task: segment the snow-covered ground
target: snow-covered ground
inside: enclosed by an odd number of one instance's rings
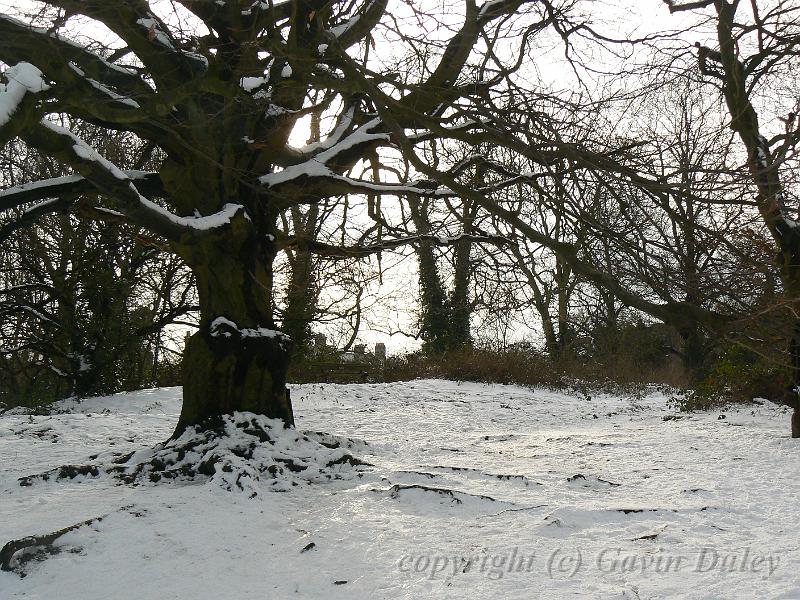
[[[747,598],[800,598],[800,441],[788,438],[788,412],[770,403],[701,414],[678,415],[668,409],[663,394],[636,400],[599,395],[590,397],[516,387],[427,380],[393,384],[292,386],[298,429],[352,438],[347,450],[373,467],[336,465],[330,480],[296,473],[255,481],[243,491],[226,491],[219,478],[124,485],[105,475],[19,485],[18,479],[64,465],[89,463],[89,455],[147,449],[169,437],[179,412],[180,389],[160,389],[60,404],[64,413],[48,416],[0,415],[0,542],[47,533],[102,515],[54,541],[59,553],[26,563],[23,578],[16,572],[0,572],[0,598],[116,599],[453,598]],[[318,460],[310,445],[323,437],[310,435],[297,449],[298,460]]]

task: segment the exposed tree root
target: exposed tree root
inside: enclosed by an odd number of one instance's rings
[[[230,491],[241,491],[255,497],[259,491],[258,482],[266,482],[271,490],[283,491],[300,483],[322,482],[358,476],[369,464],[351,454],[354,449],[364,450],[367,443],[347,438],[340,438],[319,432],[301,432],[284,426],[282,421],[248,413],[235,413],[220,418],[214,423],[190,427],[179,437],[153,447],[122,455],[111,453],[92,457],[94,462],[84,465],[66,465],[41,474],[19,478],[20,485],[27,486],[43,481],[83,478],[112,477],[122,483],[134,485],[165,480],[211,481]]]

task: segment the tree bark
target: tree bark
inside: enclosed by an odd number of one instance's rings
[[[196,276],[200,306],[200,329],[187,341],[183,361],[184,390],[182,412],[174,435],[178,435],[189,425],[212,426],[219,416],[236,411],[248,411],[283,420],[287,426],[293,426],[294,420],[286,378],[290,352],[290,338],[275,330],[268,291],[271,287],[273,250],[268,244],[259,242],[251,229],[239,244],[234,243],[237,236],[231,234],[182,248],[182,254]]]
[[[317,303],[317,295],[315,289],[313,256],[310,252],[297,250],[289,260],[291,269],[290,281],[287,292],[286,308],[283,314],[282,327],[291,338],[293,342],[293,353],[298,356],[303,356],[308,353],[311,340],[311,324],[314,319]]]
[[[472,341],[470,324],[471,308],[469,297],[469,289],[472,270],[471,257],[472,244],[467,238],[458,241],[455,248],[453,289],[448,300],[449,308],[449,318],[450,324],[448,340],[448,350],[459,350],[470,346]],[[463,234],[472,234],[472,221],[474,217],[474,210],[466,208],[463,220]]]
[[[187,426],[212,423],[216,417],[236,411],[248,411],[283,420],[286,425],[293,426],[294,420],[289,392],[286,386],[286,375],[289,359],[287,338],[247,337],[239,335],[229,328],[230,337],[214,335],[213,330],[205,329],[190,336],[184,353],[183,372],[184,378],[183,405],[176,433],[182,432]]]
[[[421,336],[423,340],[423,350],[430,353],[439,354],[443,353],[448,347],[449,324],[447,300],[438,269],[433,244],[426,241],[421,241],[416,248],[419,272],[419,280],[421,291],[420,303],[422,312],[420,321]],[[409,203],[411,211],[411,216],[418,234],[423,235],[430,235],[431,229],[427,217],[427,201],[418,202],[412,198]]]
[[[317,309],[318,296],[315,272],[314,255],[309,251],[297,249],[287,253],[291,271],[286,301],[286,306],[282,320],[282,328],[292,339],[292,354],[299,357],[307,355],[310,348],[311,338],[311,325]],[[319,205],[311,205],[303,216],[298,207],[292,207],[292,222],[297,235],[310,239],[315,239],[319,215]]]

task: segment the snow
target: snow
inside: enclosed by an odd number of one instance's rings
[[[375,118],[358,128],[348,135],[320,153],[314,159],[326,163],[334,158],[340,153],[353,147],[359,144],[375,141],[387,141],[390,137],[388,133],[383,132],[375,133],[370,132],[382,124],[381,118]]]
[[[345,183],[353,188],[366,192],[373,192],[393,194],[399,194],[408,193],[425,195],[431,193],[427,190],[400,184],[376,184],[371,182],[349,178],[335,173],[325,165],[314,158],[298,165],[293,165],[281,170],[259,177],[259,181],[266,186],[271,187],[292,181],[301,177],[316,178],[324,178]]]
[[[84,143],[83,141],[76,138],[77,143],[73,145],[73,152],[79,157],[86,161],[97,162],[101,164],[109,170],[117,179],[124,180],[128,179],[127,175],[115,165],[103,157],[93,148]],[[63,128],[58,128],[63,132],[68,132]]]
[[[189,51],[178,51],[173,44],[169,36],[162,30],[154,17],[150,16],[137,19],[136,23],[148,30],[148,37],[157,42],[162,46],[174,52],[178,52],[182,55],[198,62],[202,64],[206,70],[208,66],[208,60],[204,55]]]
[[[84,160],[97,163],[107,170],[116,178],[122,181],[130,180],[128,175],[113,163],[101,155],[87,143],[69,130],[43,118],[41,122],[42,125],[57,134],[69,137],[74,141],[72,148],[74,153],[79,157]]]
[[[320,143],[312,143],[300,150],[304,152],[322,149],[319,153],[302,163],[295,165],[291,165],[282,170],[261,176],[258,180],[263,184],[270,187],[302,177],[325,177],[347,182],[355,186],[374,191],[397,191],[397,186],[389,186],[354,180],[334,173],[326,164],[331,161],[342,152],[360,144],[376,141],[385,141],[389,139],[389,134],[383,132],[375,133],[370,132],[381,124],[381,120],[376,117],[344,137],[344,132],[353,117],[349,112],[329,138]],[[412,187],[400,191],[416,191]]]
[[[113,100],[134,108],[140,108],[140,105],[130,97],[121,95],[107,87],[101,83],[91,78],[86,77],[85,73],[78,65],[71,61],[68,64],[69,68],[81,77],[85,78],[93,87]]]
[[[208,58],[201,54],[195,52],[187,51],[182,51],[183,55],[192,59],[196,61],[202,65],[203,70],[207,70],[209,65]]]
[[[287,63],[287,64],[283,66],[281,73],[281,77],[284,78],[288,78],[292,76],[293,71],[291,65]]]
[[[230,338],[235,335],[242,338],[278,338],[289,341],[289,336],[279,331],[261,327],[255,328],[241,328],[234,322],[222,316],[218,316],[210,323],[209,328],[210,335],[214,337],[223,337]]]
[[[255,77],[249,76],[247,77],[242,77],[240,81],[240,86],[247,92],[251,92],[256,89],[268,83],[268,79],[263,76]]]
[[[338,124],[330,135],[324,140],[317,142],[313,142],[297,149],[299,153],[308,154],[321,150],[330,148],[339,142],[346,133],[352,123],[355,112],[355,107],[351,105],[343,114]]]
[[[273,104],[269,104],[264,114],[268,117],[275,117],[286,114],[290,113],[290,111],[284,107],[277,105]],[[259,92],[253,97],[258,97]]]
[[[371,0],[363,9],[361,13],[355,15],[342,23],[333,27],[329,30],[329,34],[338,39],[341,37],[354,27],[355,27],[362,17],[362,15],[368,13],[377,0]]]
[[[48,364],[47,367],[57,375],[61,377],[70,377],[67,373],[51,364]],[[43,363],[38,363],[41,364]]]
[[[34,212],[44,208],[44,207],[52,205],[58,202],[58,198],[53,198],[51,199],[45,200],[26,207],[23,213],[26,214]]]
[[[108,61],[101,56],[89,51],[84,45],[74,42],[59,35],[51,29],[39,27],[33,27],[28,23],[24,22],[5,14],[0,14],[0,20],[8,22],[16,26],[29,29],[33,32],[50,37],[57,40],[61,43],[72,46],[82,54],[90,55],[95,60],[99,61],[106,67],[126,75],[136,75],[135,71],[131,69],[117,65]]]
[[[800,223],[797,221],[787,216],[782,216],[781,218],[782,220],[789,229],[800,229]]]
[[[85,77],[85,73],[77,64],[72,61],[71,60],[68,64],[69,68],[75,72],[77,74],[82,77]]]
[[[140,108],[139,103],[127,96],[121,95],[93,79],[87,77],[87,80],[94,88],[108,96],[113,100],[133,108]]]
[[[481,19],[485,18],[490,12],[498,8],[502,4],[506,3],[506,0],[491,0],[486,2],[481,6],[479,11],[478,18]]]
[[[50,318],[33,307],[22,304],[24,305],[19,305],[19,309],[23,310],[28,313],[40,320],[48,322],[58,327],[61,327],[58,323],[54,321]]]
[[[42,72],[32,64],[25,62],[21,62],[5,71],[5,77],[9,82],[5,84],[0,84],[0,127],[6,125],[10,120],[27,93],[35,94],[50,89],[50,86],[45,83]]]
[[[133,181],[147,174],[142,171],[126,171],[122,170],[69,130],[45,119],[40,123],[58,135],[67,136],[73,140],[72,150],[80,158],[87,161],[94,162],[101,166],[117,179],[121,181],[127,181],[131,190],[144,208],[159,214],[179,226],[191,228],[197,231],[206,231],[230,224],[232,218],[241,210],[247,219],[250,219],[243,205],[227,203],[217,212],[210,215],[186,217],[176,215],[140,194]],[[28,185],[27,189],[48,185],[54,183],[64,183],[74,180],[55,178]],[[7,194],[12,190],[4,190],[0,195]],[[25,186],[20,186],[17,190],[21,190]]]
[[[787,409],[767,402],[705,413],[672,413],[662,393],[633,398],[431,380],[387,384],[291,386],[298,432],[258,418],[275,436],[275,444],[263,444],[261,462],[283,456],[302,460],[306,470],[249,480],[244,490],[229,491],[221,470],[202,480],[118,485],[104,474],[19,486],[16,479],[70,464],[85,464],[93,454],[137,451],[138,460],[150,455],[171,433],[180,409],[180,388],[165,388],[57,404],[58,413],[47,416],[11,411],[0,416],[0,542],[47,533],[94,518],[56,541],[60,553],[26,564],[27,577],[0,571],[0,597],[9,598],[103,599],[424,598],[570,598],[799,598],[800,590],[796,508],[800,442],[789,438]],[[324,477],[326,460],[347,452],[374,465],[370,467],[335,466],[337,477]],[[227,420],[227,428],[256,416],[241,413]],[[231,436],[230,448],[243,440],[240,433]],[[345,439],[346,448],[322,444]]]
[[[331,28],[329,33],[335,38],[339,38],[343,35],[352,27],[357,23],[361,16],[359,15]]]
[[[232,219],[240,210],[244,211],[245,217],[249,219],[243,205],[230,203],[226,203],[218,212],[205,216],[200,216],[186,217],[178,216],[165,209],[159,205],[140,195],[139,200],[144,206],[153,211],[159,213],[174,223],[178,225],[191,228],[198,231],[205,231],[221,227],[230,224]]]
[[[74,359],[77,358],[78,360],[78,372],[86,372],[92,369],[92,364],[90,359],[86,355],[82,354],[77,354],[72,353],[69,357]]]
[[[83,177],[79,175],[68,175],[59,177],[41,180],[7,188],[3,190],[0,190],[0,198],[4,196],[27,191],[31,191],[43,187],[52,186],[56,186],[69,183],[74,183],[83,180]]]
[[[297,165],[289,166],[282,170],[278,171],[259,177],[260,183],[272,187],[304,176],[309,177],[328,177],[335,178],[336,176],[327,166],[313,159]]]
[[[61,185],[83,181],[84,177],[80,175],[69,175],[45,179],[6,188],[0,191],[0,198],[10,196],[15,194],[37,190],[46,187],[56,187]],[[127,170],[122,172],[130,179],[141,179],[152,174],[152,172],[137,170]]]

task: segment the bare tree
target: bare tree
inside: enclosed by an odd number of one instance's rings
[[[248,410],[294,422],[285,380],[290,341],[275,329],[272,263],[284,246],[335,256],[363,256],[409,240],[341,247],[280,235],[279,214],[288,208],[344,194],[437,195],[438,184],[403,181],[365,182],[346,173],[382,146],[404,147],[408,138],[403,130],[416,129],[418,136],[441,124],[441,117],[455,101],[493,83],[465,70],[480,40],[498,39],[493,31],[525,3],[521,0],[462,3],[462,25],[440,43],[441,36],[412,40],[425,62],[408,64],[402,77],[371,69],[366,56],[376,35],[382,32],[406,42],[410,36],[391,24],[397,15],[386,0],[355,2],[292,1],[273,3],[177,1],[178,22],[159,17],[145,0],[123,2],[48,0],[42,13],[25,20],[0,16],[0,58],[6,65],[0,140],[4,143],[18,135],[31,146],[65,163],[75,175],[2,192],[4,209],[39,200],[27,215],[74,209],[75,191],[93,190],[102,200],[85,210],[94,215],[113,214],[164,239],[195,273],[200,307],[200,330],[189,339],[184,356],[184,403],[177,431],[230,411]],[[124,172],[68,128],[56,125],[50,116],[59,114],[110,129],[128,131],[158,147],[165,157],[156,172]],[[100,22],[118,37],[118,47],[105,49],[71,42],[59,31],[77,14]],[[299,119],[322,108],[336,117],[322,142],[295,149],[288,141]],[[552,19],[546,15],[530,31],[544,28]]]
[[[174,351],[179,344],[167,342],[164,329],[178,321],[187,319],[193,310],[193,282],[183,263],[137,229],[111,221],[95,222],[57,213],[40,217],[35,224],[25,228],[14,227],[27,214],[18,209],[0,219],[0,237],[4,238],[0,272],[1,353],[5,368],[2,389],[9,402],[48,401],[69,395],[81,396],[137,388],[155,381],[163,354]],[[20,185],[45,177],[62,174],[62,165],[17,142],[1,152],[6,183]],[[93,127],[82,127],[82,133],[119,164],[130,168],[147,159],[147,153],[127,134],[107,135]],[[90,200],[82,196],[75,201],[79,205]]]
[[[791,75],[791,69],[797,65],[797,46],[800,41],[800,8],[793,2],[778,0],[761,4],[757,2],[744,3],[739,0],[703,0],[692,2],[669,0],[667,4],[672,12],[695,11],[711,11],[711,21],[716,32],[715,48],[696,43],[700,72],[721,90],[730,118],[730,126],[737,135],[746,153],[745,166],[757,208],[776,245],[782,284],[795,316],[800,314],[800,229],[796,220],[797,209],[792,207],[785,181],[794,162],[796,144],[800,139],[800,131],[796,123],[798,108],[796,97],[788,96],[789,106],[785,116],[776,114],[772,107],[773,119],[783,116],[783,127],[771,135],[761,122],[755,106],[757,96],[772,86],[782,86],[781,79]],[[792,386],[786,400],[794,409],[792,421],[792,437],[800,437],[800,319],[797,319],[788,345],[792,374]]]

